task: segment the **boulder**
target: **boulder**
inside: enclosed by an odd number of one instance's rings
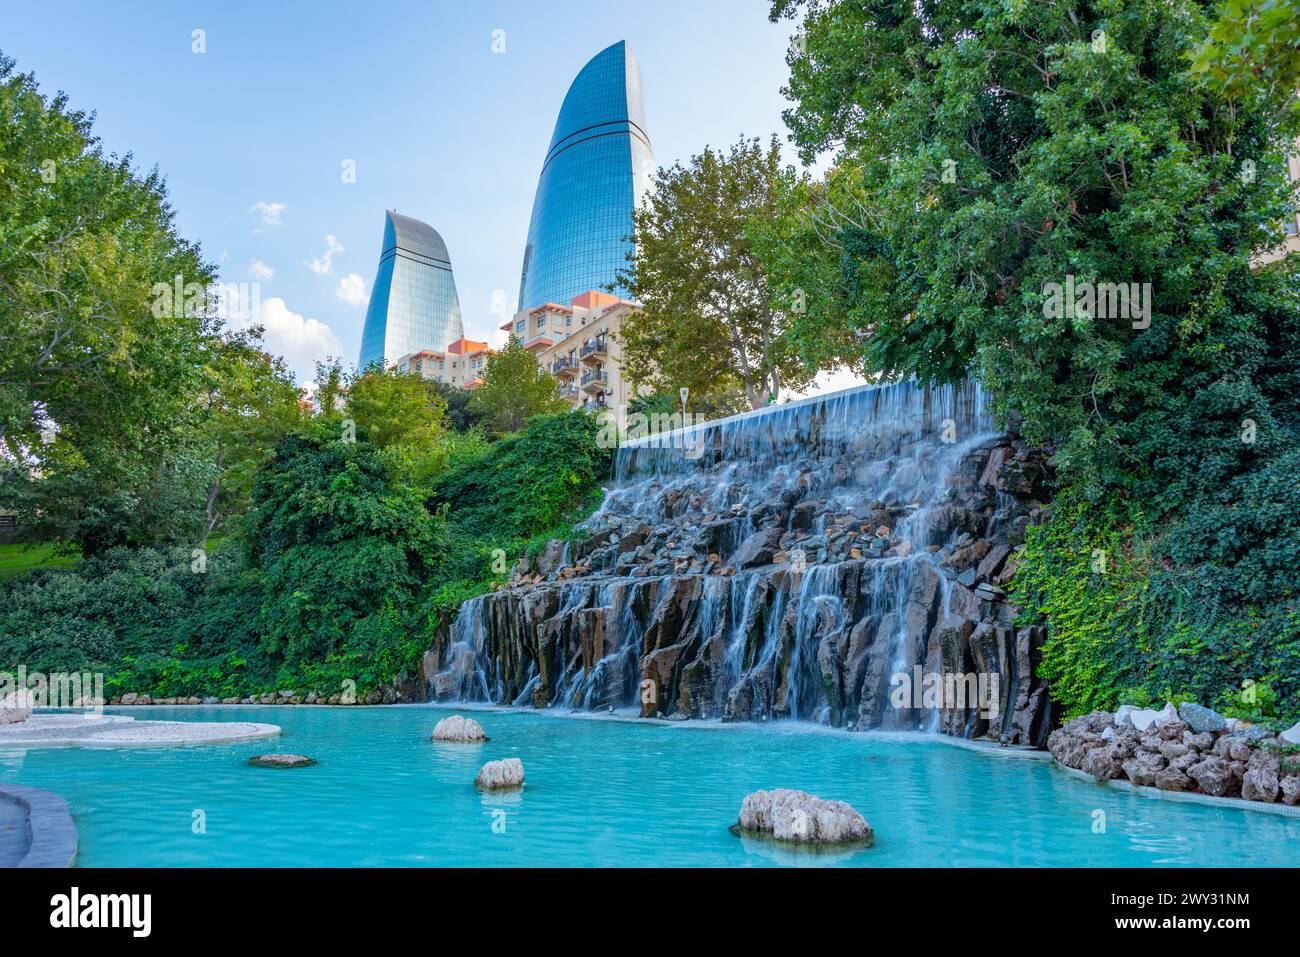
[[[1119,715],[1123,715],[1123,721],[1133,727],[1140,732],[1146,732],[1153,726],[1161,713],[1152,709],[1141,709],[1130,706],[1122,706],[1116,717],[1117,723],[1121,720]]]
[[[801,791],[786,789],[776,789],[772,791],[758,791],[745,796],[736,827],[741,832],[765,835],[777,840],[809,845],[841,845],[846,844],[871,845],[874,836],[872,830],[861,814],[845,802],[825,800]]]
[[[1262,749],[1256,749],[1250,756],[1242,781],[1242,798],[1269,803],[1276,801],[1280,788],[1279,773],[1281,764],[1276,753]]]
[[[1133,784],[1143,786],[1154,786],[1156,775],[1165,768],[1165,760],[1160,754],[1150,751],[1138,750],[1133,757],[1123,762],[1122,767],[1125,774]]]
[[[764,529],[751,534],[729,558],[729,563],[738,568],[746,568],[771,564],[776,553],[779,537],[779,529]]]
[[[486,763],[480,770],[475,780],[475,785],[484,790],[505,790],[523,788],[525,780],[525,773],[521,760],[516,757]]]
[[[1293,806],[1300,802],[1300,775],[1289,775],[1281,779],[1280,786],[1282,800],[1284,804]]]
[[[1278,736],[1280,740],[1289,744],[1300,744],[1300,722],[1297,722],[1295,725],[1281,732]]]
[[[438,722],[432,734],[431,740],[436,741],[462,743],[471,743],[484,742],[488,740],[481,725],[473,719],[467,719],[460,715],[453,715]]]
[[[16,724],[25,721],[33,713],[34,699],[32,693],[26,690],[18,690],[10,693],[0,698],[0,725]]]
[[[270,753],[249,758],[248,763],[254,766],[268,768],[294,768],[311,766],[317,764],[315,760],[301,754],[277,753]]]
[[[1093,748],[1087,752],[1084,769],[1098,781],[1110,780],[1119,777],[1123,770],[1123,763],[1124,755],[1119,746],[1113,744],[1105,747]],[[1105,729],[1113,733],[1114,729]]]
[[[1195,703],[1184,703],[1178,709],[1178,715],[1189,727],[1191,731],[1195,733],[1224,731],[1226,726],[1226,718],[1209,708]]]
[[[1190,749],[1187,745],[1176,741],[1164,741],[1159,748],[1160,752],[1167,760],[1171,761],[1189,753]]]
[[[1195,782],[1200,791],[1212,796],[1223,796],[1227,794],[1233,782],[1231,771],[1226,761],[1219,757],[1208,757],[1190,767],[1187,771],[1188,776]]]
[[[1181,769],[1170,767],[1157,773],[1154,778],[1154,786],[1162,790],[1177,791],[1183,791],[1191,788],[1192,780]]]

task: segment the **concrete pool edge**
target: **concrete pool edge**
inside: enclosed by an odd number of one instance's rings
[[[213,722],[136,720],[132,717],[104,715],[91,716],[52,714],[38,715],[0,730],[0,750],[76,747],[89,748],[144,748],[201,746],[234,744],[280,736],[282,729],[278,725],[256,722]]]
[[[27,812],[29,844],[26,854],[15,864],[14,868],[71,868],[75,863],[78,847],[78,833],[67,802],[56,794],[36,788],[5,783],[0,788],[0,799],[17,805]]]
[[[1068,767],[1053,759],[1051,763],[1054,768],[1095,784],[1109,786],[1115,789],[1141,795],[1148,798],[1179,803],[1190,803],[1219,808],[1269,813],[1280,816],[1300,818],[1300,806],[1246,800],[1238,797],[1217,797],[1204,794],[1162,790],[1154,787],[1135,785],[1130,781],[1116,779],[1099,781],[1086,771]]]

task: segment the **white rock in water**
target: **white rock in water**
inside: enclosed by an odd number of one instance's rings
[[[467,719],[459,715],[454,715],[438,722],[432,734],[432,740],[439,741],[460,742],[465,743],[486,741],[487,737],[479,723],[472,719]]]
[[[757,791],[747,796],[743,801],[738,824],[742,830],[766,832],[776,839],[809,844],[836,844],[871,840],[873,831],[862,816],[846,802],[824,800],[802,791],[786,789],[776,789],[772,791]]]
[[[475,784],[479,787],[486,790],[496,790],[523,787],[525,777],[524,768],[520,759],[516,758],[509,758],[501,760],[489,762],[481,768],[475,780]]]
[[[34,701],[32,693],[26,690],[21,690],[6,695],[0,699],[0,725],[14,724],[22,722],[31,716],[33,709]]]
[[[1278,736],[1281,740],[1291,744],[1300,744],[1300,722],[1298,722],[1290,728],[1280,733]]]

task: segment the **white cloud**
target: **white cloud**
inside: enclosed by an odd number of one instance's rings
[[[344,247],[338,242],[334,235],[330,234],[325,236],[326,249],[320,258],[311,260],[307,264],[312,271],[320,275],[328,275],[333,273],[332,258],[334,254],[344,251]]]
[[[336,291],[336,294],[339,298],[352,305],[361,305],[367,301],[366,285],[362,276],[356,273],[352,273],[340,278]]]
[[[287,204],[280,202],[272,202],[260,201],[251,206],[249,211],[259,213],[264,223],[270,226],[278,226],[282,224],[282,214],[287,208]]]
[[[333,331],[328,325],[290,310],[281,297],[271,297],[261,302],[255,317],[242,325],[260,324],[265,327],[265,348],[270,352],[284,357],[289,368],[295,375],[299,384],[313,381],[316,360],[343,354],[342,345]]]
[[[250,272],[256,279],[264,281],[274,278],[275,270],[259,259],[254,259],[250,267]]]

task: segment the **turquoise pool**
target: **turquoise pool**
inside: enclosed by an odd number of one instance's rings
[[[283,726],[281,739],[215,747],[118,750],[56,749],[0,752],[0,780],[52,790],[68,799],[81,836],[82,866],[540,865],[545,866],[892,866],[1059,865],[1064,866],[1295,865],[1300,818],[1166,802],[1092,785],[1036,760],[978,753],[938,741],[883,739],[800,726],[676,725],[516,711],[473,711],[493,739],[485,745],[433,745],[428,739],[436,721],[454,711],[439,706],[369,708],[247,707],[113,709],[140,718],[266,721]],[[728,831],[747,792],[782,785],[853,803],[876,829],[876,847],[848,854],[789,852],[762,841],[740,840]],[[509,756],[522,757],[529,781],[524,792],[502,797],[482,796],[471,783],[482,762]],[[317,767],[269,771],[246,765],[247,757],[268,751],[296,751],[319,759]],[[1105,833],[1094,833],[1097,811],[1105,814]]]

